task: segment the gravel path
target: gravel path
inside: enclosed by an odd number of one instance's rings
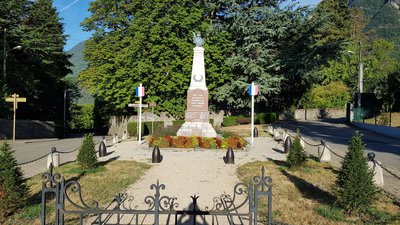
[[[225,164],[222,158],[226,155],[226,150],[216,150],[184,149],[184,150],[160,149],[164,160],[158,164],[154,164],[141,179],[126,190],[126,195],[136,197],[130,204],[140,209],[147,209],[148,206],[144,202],[145,197],[156,193],[149,188],[159,180],[160,183],[165,184],[166,188],[160,192],[162,196],[176,197],[176,201],[179,205],[178,209],[188,209],[192,201],[190,197],[194,195],[199,196],[198,205],[201,210],[207,207],[212,208],[213,204],[213,198],[224,194],[228,194],[232,195],[234,187],[239,181],[237,177],[236,171],[239,166],[252,161],[265,161],[269,159],[279,160],[283,160],[287,157],[282,152],[282,146],[278,144],[269,137],[256,138],[253,146],[245,150],[235,150],[235,164]],[[110,158],[118,156],[118,160],[133,160],[141,162],[151,163],[151,159],[152,149],[145,144],[139,147],[137,142],[126,141],[108,149],[109,152],[115,151],[107,157]]]

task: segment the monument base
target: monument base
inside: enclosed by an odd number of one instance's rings
[[[217,133],[216,132],[210,123],[206,122],[185,122],[178,131],[177,134],[177,136],[192,136],[211,137],[217,137]]]

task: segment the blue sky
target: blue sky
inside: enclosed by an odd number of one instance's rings
[[[90,38],[90,33],[82,31],[80,24],[86,17],[90,16],[90,14],[87,10],[91,1],[92,0],[54,0],[54,5],[57,9],[59,13],[59,16],[63,19],[65,34],[69,35],[67,41],[67,45],[65,46],[65,50],[68,50],[80,42],[81,42]],[[303,5],[314,5],[318,4],[321,0],[298,0],[299,3]]]

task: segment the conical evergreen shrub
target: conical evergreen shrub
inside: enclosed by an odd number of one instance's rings
[[[304,162],[305,164],[306,158],[305,152],[304,150],[300,143],[299,130],[298,133],[294,141],[294,142],[290,148],[287,160],[288,163],[291,168],[295,168],[301,166]]]
[[[96,167],[97,162],[97,158],[95,149],[95,145],[93,139],[93,135],[89,134],[84,136],[85,137],[81,146],[77,157],[77,161],[81,168],[86,169],[92,169]]]
[[[344,159],[335,184],[334,191],[337,200],[337,204],[345,210],[348,214],[365,212],[371,205],[375,199],[378,190],[373,180],[373,172],[368,167],[367,160],[362,153],[365,146],[362,140],[362,135],[356,132],[349,142],[348,151]]]
[[[14,156],[10,145],[5,140],[0,149],[0,224],[5,218],[11,214],[17,209],[26,204],[28,189],[24,182],[21,170]]]

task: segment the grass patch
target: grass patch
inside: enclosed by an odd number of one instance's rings
[[[79,174],[83,175],[93,174],[101,172],[104,172],[108,169],[104,166],[99,166],[93,169],[83,169],[79,167],[70,169],[69,171],[66,171],[66,173],[73,174]]]
[[[333,221],[338,221],[338,222],[346,220],[342,210],[338,208],[330,206],[324,205],[320,205],[322,206],[318,206],[314,209],[317,213],[325,218],[326,218]]]
[[[107,163],[100,163],[100,166],[95,169],[89,170],[81,170],[79,166],[75,163],[69,163],[54,169],[54,173],[59,173],[65,178],[66,182],[74,180],[78,181],[81,186],[82,196],[85,202],[90,205],[93,201],[98,201],[101,207],[107,206],[113,199],[115,194],[123,192],[127,187],[138,180],[150,166],[148,164],[131,161],[111,161]],[[41,198],[41,173],[27,180],[30,190],[28,205],[23,208],[10,217],[5,223],[4,225],[26,224],[40,224]],[[47,221],[54,221],[54,200],[50,200],[46,205],[47,209]],[[76,217],[69,216],[65,219],[69,221],[67,224],[77,224]],[[74,202],[78,202],[78,195],[70,195]],[[66,204],[66,208],[71,209],[71,205]]]
[[[266,167],[266,176],[272,177],[272,188],[273,199],[272,206],[273,220],[291,224],[319,224],[323,225],[350,224],[400,224],[400,207],[392,202],[389,197],[382,193],[378,195],[378,200],[374,205],[374,209],[365,215],[353,216],[348,216],[342,213],[340,209],[333,207],[335,200],[331,189],[336,179],[336,171],[329,163],[319,163],[313,160],[308,159],[303,168],[296,170],[291,170],[287,168],[287,163],[282,161],[256,162],[247,163],[238,168],[237,173],[240,180],[244,182],[249,182],[255,175],[260,175],[262,166]],[[261,198],[260,204],[260,221],[266,221],[267,204],[265,199]]]

